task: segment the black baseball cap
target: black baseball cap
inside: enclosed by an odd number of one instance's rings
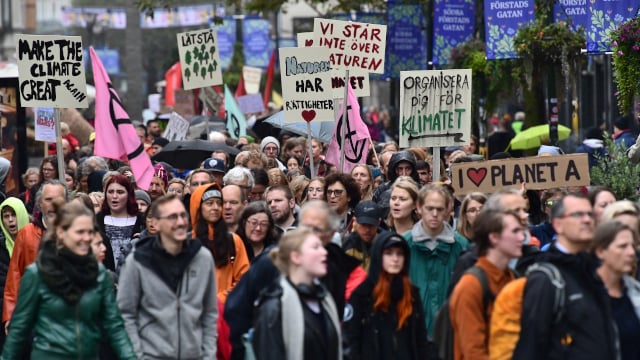
[[[356,221],[360,224],[365,224],[378,226],[380,224],[380,220],[382,213],[380,206],[376,202],[370,201],[363,201],[358,204],[355,209],[355,213]]]

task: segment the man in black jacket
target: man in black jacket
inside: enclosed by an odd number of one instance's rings
[[[560,320],[555,321],[554,304],[556,288],[544,272],[534,272],[528,276],[523,298],[520,336],[513,355],[513,359],[618,359],[620,355],[616,331],[607,293],[602,283],[595,273],[596,265],[586,251],[590,248],[594,230],[594,218],[592,206],[586,198],[574,194],[566,196],[554,204],[551,210],[551,222],[558,235],[557,240],[547,252],[541,253],[536,260],[548,262],[556,266],[566,283],[564,288],[565,302]]]

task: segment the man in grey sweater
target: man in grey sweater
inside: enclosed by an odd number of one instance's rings
[[[214,262],[210,251],[202,247],[199,241],[190,239],[188,228],[189,219],[185,207],[179,199],[171,194],[157,199],[152,205],[150,211],[153,224],[159,231],[157,235],[141,239],[127,258],[121,270],[117,300],[124,320],[126,329],[139,359],[216,359],[217,317],[216,287]]]

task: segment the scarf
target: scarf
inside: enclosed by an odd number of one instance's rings
[[[57,248],[55,241],[50,240],[43,243],[42,248],[36,261],[39,272],[45,284],[52,292],[61,297],[64,301],[70,305],[77,304],[85,291],[96,286],[99,268],[98,263],[95,257],[92,253],[82,256],[75,254],[65,247]]]

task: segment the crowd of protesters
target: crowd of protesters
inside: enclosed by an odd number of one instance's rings
[[[325,144],[283,132],[277,137],[230,139],[226,133],[210,135],[241,150],[236,156],[217,150],[196,169],[178,169],[168,163],[154,163],[154,176],[148,190],[138,188],[131,168],[126,164],[92,155],[93,134],[83,148],[71,134],[66,135],[63,182],[56,157],[50,156],[21,176],[27,191],[0,202],[0,283],[2,290],[2,359],[323,359],[640,359],[640,285],[638,277],[640,206],[603,187],[527,189],[525,184],[518,190],[495,189],[493,193],[454,194],[447,171],[452,163],[478,160],[477,138],[465,147],[445,148],[439,179],[432,179],[434,161],[426,148],[400,149],[394,141],[376,144],[364,163],[343,174],[325,160]],[[508,118],[498,121],[489,141],[490,158],[508,158],[503,148],[516,131]],[[155,119],[137,127],[139,137],[150,157],[168,144]],[[601,130],[591,128],[577,152],[589,153],[591,166],[605,158]],[[615,123],[616,146],[632,147],[635,143],[626,120]],[[541,146],[539,156],[562,154],[558,147]],[[0,161],[0,183],[8,172],[9,163]],[[440,341],[449,330],[449,343]]]

